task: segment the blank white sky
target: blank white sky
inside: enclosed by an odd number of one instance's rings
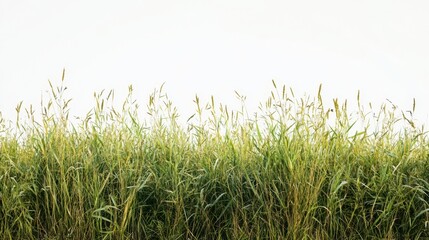
[[[116,89],[116,96],[126,96],[128,84],[133,84],[139,104],[145,105],[150,92],[166,81],[165,90],[185,118],[194,110],[192,101],[197,93],[205,102],[213,94],[218,101],[228,104],[235,104],[234,89],[247,96],[249,107],[255,106],[267,96],[272,88],[271,80],[292,87],[299,95],[306,92],[315,96],[319,83],[323,84],[325,101],[337,97],[355,102],[357,90],[361,90],[362,99],[380,104],[387,98],[406,110],[411,108],[413,97],[417,99],[417,114],[422,122],[427,121],[429,96],[429,0],[400,1],[396,0],[336,0],[332,1],[304,0],[300,1],[250,0],[186,0],[116,1],[0,0],[0,110],[7,119],[15,117],[14,108],[21,99],[27,107],[30,103],[39,106],[41,96],[48,88],[48,79],[59,84],[62,69],[66,67],[66,83],[69,88],[68,96],[73,98],[72,113],[82,115],[93,106],[93,91]]]

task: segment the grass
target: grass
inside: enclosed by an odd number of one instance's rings
[[[321,96],[321,87],[315,98],[296,98],[292,90],[276,86],[274,81],[272,94],[260,107],[257,113],[249,115],[244,108],[232,111],[212,99],[206,106],[195,97],[196,113],[184,123],[162,88],[153,92],[147,105],[147,114],[140,118],[141,111],[132,96],[132,88],[120,111],[113,107],[113,92],[95,94],[95,108],[75,124],[69,118],[69,100],[64,99],[65,86],[55,87],[51,85],[52,97],[42,108],[42,118],[38,121],[33,108],[23,110],[18,104],[16,121],[0,120],[0,234],[3,239],[421,239],[429,238],[429,143],[423,127],[419,128],[393,105],[383,104],[378,111],[365,112],[358,95],[359,112],[349,113],[346,102],[334,100],[332,109],[326,108]]]

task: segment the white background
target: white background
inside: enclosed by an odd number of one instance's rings
[[[49,89],[48,80],[60,84],[62,69],[66,68],[66,84],[69,88],[68,96],[72,98],[72,114],[81,116],[93,107],[93,92],[114,89],[119,103],[127,93],[128,85],[133,84],[138,102],[145,106],[150,93],[164,82],[166,92],[185,118],[193,112],[194,106],[192,102],[196,93],[206,102],[212,94],[220,102],[233,105],[237,103],[235,99],[235,90],[247,96],[249,109],[256,109],[257,104],[265,99],[272,87],[271,80],[293,88],[299,97],[305,92],[316,96],[319,83],[323,85],[323,93],[326,103],[335,97],[354,103],[359,89],[363,100],[379,104],[389,99],[405,111],[412,107],[413,97],[417,102],[417,116],[421,122],[428,122],[429,58],[429,0],[332,0],[328,1],[308,0],[292,1],[258,0],[136,0],[118,1],[0,0],[0,112],[8,119],[14,119],[16,103],[24,100],[24,106],[32,105],[39,106],[41,97]]]

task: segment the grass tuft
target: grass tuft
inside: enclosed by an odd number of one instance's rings
[[[245,107],[245,98],[237,93],[244,106],[237,110],[230,110],[226,105],[216,104],[214,97],[205,105],[195,98],[196,113],[183,122],[174,106],[162,89],[153,91],[147,104],[147,113],[143,118],[129,86],[129,95],[120,109],[114,108],[114,91],[95,93],[95,107],[77,123],[69,118],[69,99],[65,99],[64,71],[61,84],[58,88],[50,83],[51,99],[42,104],[40,121],[32,107],[23,110],[21,102],[17,107],[17,119],[13,122],[0,118],[0,234],[3,239],[420,239],[429,238],[429,144],[426,131],[391,103],[383,104],[378,111],[365,112],[358,93],[356,112],[349,112],[348,102],[334,99],[330,108],[322,101],[321,85],[315,97],[296,98],[292,90],[274,83],[270,98],[260,104],[258,112],[250,116]]]

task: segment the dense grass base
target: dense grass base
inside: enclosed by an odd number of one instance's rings
[[[403,120],[412,123],[410,119],[396,119],[394,113],[383,106],[375,121],[376,125],[365,125],[368,116],[360,112],[354,121],[348,112],[346,104],[340,105],[334,100],[334,109],[325,109],[320,95],[311,102],[305,99],[292,100],[288,97],[285,88],[273,91],[271,98],[262,106],[260,114],[250,118],[244,111],[229,112],[225,106],[216,107],[214,100],[203,109],[196,97],[197,113],[184,125],[178,123],[177,112],[162,92],[153,92],[148,105],[148,118],[143,122],[139,121],[136,105],[128,98],[120,112],[112,108],[106,111],[111,96],[98,95],[95,109],[77,127],[68,121],[67,101],[61,99],[64,87],[53,90],[53,99],[43,111],[42,122],[31,121],[18,123],[12,129],[2,119],[0,145],[0,234],[2,239],[415,239],[429,237],[429,143],[424,132],[414,126],[394,131],[394,125]],[[364,123],[362,129],[354,131],[356,123]],[[33,119],[32,111],[28,111],[29,120]],[[376,129],[370,134],[369,127]]]

